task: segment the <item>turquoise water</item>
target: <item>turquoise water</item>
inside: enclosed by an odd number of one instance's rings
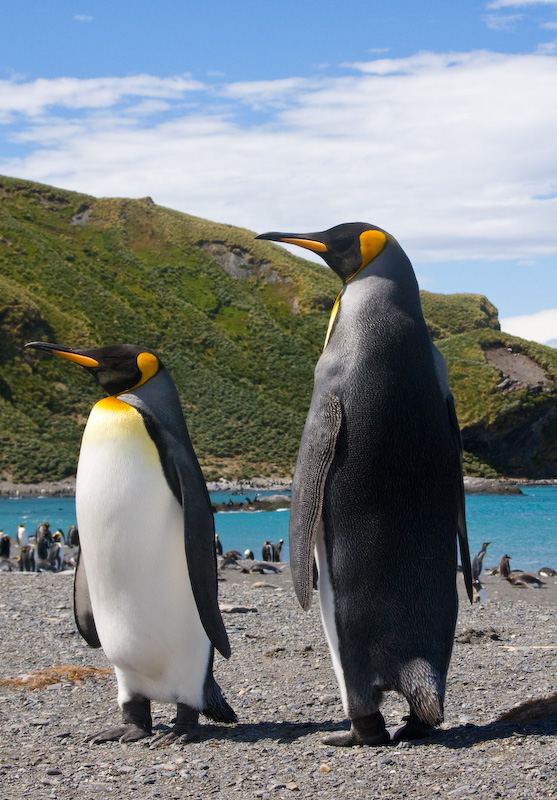
[[[543,566],[551,566],[557,569],[557,487],[526,487],[522,496],[471,495],[466,497],[470,548],[472,555],[479,550],[483,541],[491,542],[485,561],[488,566],[496,565],[505,552],[512,557],[511,567],[534,571]],[[278,542],[281,538],[285,540],[283,559],[288,559],[288,530],[289,510],[272,512],[224,512],[215,515],[216,530],[225,550],[236,549],[242,552],[248,548],[252,549],[256,558],[261,558],[261,548],[264,541]],[[0,530],[14,538],[20,522],[24,524],[31,535],[40,522],[49,521],[52,531],[61,528],[66,533],[70,525],[76,524],[74,498],[34,498],[12,499],[0,498]],[[220,492],[211,495],[213,502],[225,502],[229,499],[243,501],[246,496]],[[247,496],[253,497],[255,493],[248,491]]]

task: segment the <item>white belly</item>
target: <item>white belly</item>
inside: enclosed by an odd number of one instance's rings
[[[140,414],[126,403],[109,398],[94,407],[85,430],[77,473],[76,508],[82,554],[87,575],[95,624],[105,653],[117,670],[120,704],[137,693],[160,702],[183,702],[202,708],[203,690],[210,653],[210,643],[200,621],[190,584],[185,554],[182,508],[172,493],[164,477],[156,448],[146,431]]]
[[[344,711],[348,716],[348,699],[344,675],[340,658],[338,636],[335,617],[335,601],[326,556],[326,550],[324,538],[323,521],[318,526],[315,550],[315,556],[318,573],[318,586],[323,627],[326,635],[331,655],[334,670],[340,690]]]

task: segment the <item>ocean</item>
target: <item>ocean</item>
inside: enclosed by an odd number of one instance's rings
[[[557,487],[532,487],[524,487],[522,495],[467,495],[466,502],[470,549],[472,556],[478,551],[485,540],[490,542],[485,561],[486,566],[495,566],[504,554],[511,555],[511,568],[533,571],[547,565],[557,569]],[[270,512],[220,512],[215,515],[215,525],[224,550],[236,549],[242,552],[247,549],[253,550],[256,559],[261,559],[261,547],[265,541],[277,542],[284,538],[283,560],[288,560],[288,530],[289,510]],[[70,525],[76,523],[74,498],[0,498],[0,530],[14,538],[19,524],[24,524],[29,534],[34,533],[35,527],[41,522],[48,521],[53,531],[60,528],[66,533]],[[218,503],[230,500],[243,501],[245,496],[224,492],[211,493],[212,502]],[[258,492],[262,495],[276,492]]]

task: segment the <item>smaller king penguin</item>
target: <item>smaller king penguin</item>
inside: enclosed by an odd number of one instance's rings
[[[118,686],[118,701],[123,717],[122,725],[89,736],[90,742],[133,741],[152,736],[151,700],[178,704],[174,728],[154,739],[159,746],[181,737],[186,741],[197,731],[199,712],[217,722],[236,723],[236,717],[212,675],[214,647],[227,659],[231,650],[218,605],[214,522],[208,492],[189,436],[175,385],[157,355],[136,345],[120,345],[95,349],[77,350],[51,343],[35,342],[26,345],[61,357],[84,367],[110,395],[94,404],[83,435],[76,480],[76,509],[81,549],[75,574],[74,604],[77,627],[90,646],[102,648],[115,669]]]
[[[303,609],[310,607],[316,561],[322,618],[350,730],[330,734],[324,742],[334,746],[383,745],[391,738],[379,709],[384,691],[395,690],[405,697],[411,710],[406,723],[395,734],[396,739],[421,738],[442,721],[445,686],[457,614],[457,541],[459,537],[465,582],[472,598],[471,571],[464,513],[460,433],[443,358],[431,343],[421,309],[418,287],[410,261],[394,237],[378,227],[364,223],[349,223],[316,233],[266,233],[256,238],[299,245],[319,254],[342,281],[343,287],[332,310],[324,348],[315,370],[314,389],[293,478],[289,534],[292,581]]]

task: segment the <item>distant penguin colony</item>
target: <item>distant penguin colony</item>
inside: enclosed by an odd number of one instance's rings
[[[472,580],[465,522],[460,433],[443,358],[431,343],[422,312],[418,287],[411,264],[396,239],[381,229],[365,223],[350,223],[318,233],[266,233],[256,238],[298,245],[319,254],[341,279],[343,287],[332,309],[323,352],[316,366],[313,396],[300,447],[293,481],[290,520],[290,560],[294,587],[303,609],[311,604],[314,558],[317,564],[322,617],[346,714],[351,721],[351,730],[328,735],[326,743],[339,746],[384,744],[390,737],[379,709],[384,690],[396,690],[406,698],[411,709],[407,723],[396,733],[396,739],[421,737],[442,721],[446,678],[457,614],[456,567],[458,534],[466,588],[472,600]]]
[[[177,391],[161,361],[150,351],[131,344],[76,351],[56,344],[34,342],[27,346],[50,353],[86,368],[110,395],[93,406],[83,436],[76,481],[76,507],[81,553],[76,569],[74,595],[76,623],[81,634],[92,647],[102,647],[115,669],[123,724],[89,736],[93,744],[114,740],[128,742],[152,736],[151,700],[177,704],[177,719],[171,731],[160,736],[159,744],[195,733],[200,712],[218,722],[236,722],[236,717],[212,675],[214,647],[229,658],[230,647],[218,605],[214,523],[209,495],[186,428]],[[154,553],[164,550],[165,558],[154,558]]]

